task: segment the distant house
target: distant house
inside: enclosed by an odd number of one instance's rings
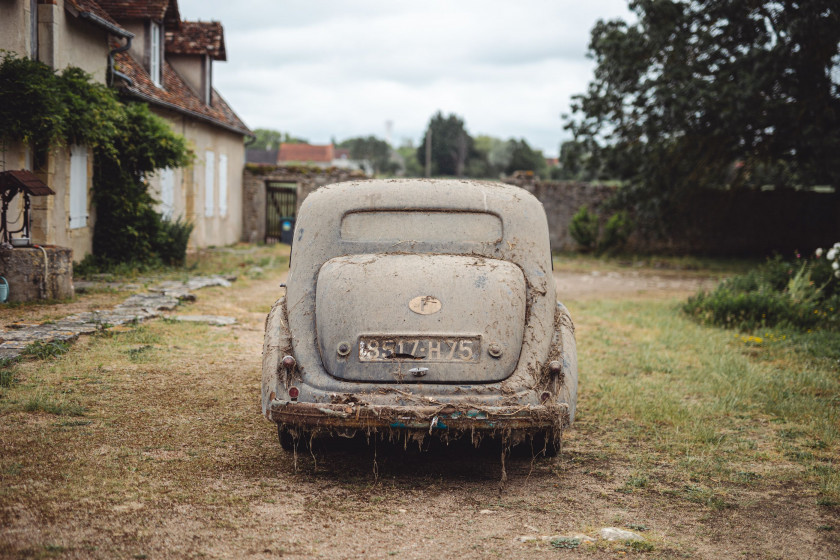
[[[253,134],[212,86],[212,62],[226,60],[223,30],[219,22],[181,22],[176,0],[3,0],[0,4],[0,49],[40,61],[57,70],[76,65],[92,75],[95,81],[117,87],[128,98],[148,103],[153,111],[167,120],[175,131],[185,136],[197,159],[186,169],[166,170],[149,180],[162,212],[174,218],[182,216],[196,224],[190,243],[195,247],[233,243],[240,239],[242,230],[242,173],[244,165],[244,139]],[[33,199],[33,242],[71,247],[76,261],[91,252],[96,209],[91,206],[93,154],[86,146],[62,146],[37,154],[22,142],[9,144],[0,158],[5,170],[29,169],[57,194]]]
[[[136,36],[126,51],[115,53],[115,67],[124,77],[117,85],[127,97],[146,102],[155,113],[167,120],[175,131],[185,136],[196,157],[192,165],[184,169],[164,170],[150,180],[153,191],[160,202],[160,212],[173,218],[183,217],[195,225],[191,240],[191,246],[225,245],[238,241],[242,234],[242,176],[245,160],[244,139],[254,135],[213,87],[213,61],[226,61],[226,50],[222,25],[218,22],[181,21],[176,0],[97,0],[107,13],[123,27]]]
[[[279,165],[292,164],[306,164],[326,168],[331,167],[335,158],[335,152],[333,144],[323,145],[314,145],[298,143],[281,143],[277,157],[277,162]]]
[[[303,164],[326,169],[332,167],[351,170],[360,170],[368,174],[373,173],[370,163],[365,160],[356,160],[350,159],[350,153],[349,149],[335,148],[333,144],[323,145],[315,145],[296,143],[282,143],[277,151],[276,165],[285,165]],[[266,157],[262,154],[255,151],[248,162],[257,163],[264,163],[256,160]],[[267,150],[261,152],[271,152]]]

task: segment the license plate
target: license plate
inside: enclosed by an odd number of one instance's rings
[[[437,336],[424,336],[420,337],[408,336],[387,337],[383,336],[361,336],[358,343],[360,362],[386,362],[403,360],[408,361],[429,362],[478,362],[480,355],[480,336],[463,337]]]

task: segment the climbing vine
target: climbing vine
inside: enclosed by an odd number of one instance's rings
[[[146,263],[160,261],[166,264],[182,264],[192,224],[166,221],[154,209],[154,200],[148,191],[146,177],[159,169],[181,167],[189,164],[192,156],[183,137],[173,132],[164,120],[152,113],[145,104],[120,102],[114,90],[92,81],[91,76],[74,66],[57,73],[42,63],[6,53],[0,63],[0,140],[4,144],[21,141],[36,150],[68,144],[86,145],[94,151],[93,201],[97,215],[94,231],[94,259],[102,265],[133,261]]]

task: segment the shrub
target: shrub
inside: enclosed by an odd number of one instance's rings
[[[595,249],[597,245],[599,225],[597,215],[591,211],[584,204],[572,218],[569,228],[570,234],[575,241],[586,251],[590,251]]]
[[[614,251],[623,247],[632,233],[633,225],[627,212],[620,211],[612,215],[600,229],[599,216],[584,204],[572,218],[569,228],[570,234],[583,251],[595,251],[599,253]]]
[[[604,227],[603,233],[598,244],[598,251],[610,251],[622,248],[626,243],[632,231],[632,224],[626,211],[619,211],[608,219]]]
[[[185,263],[187,246],[191,234],[194,227],[192,223],[178,219],[174,221],[164,219],[159,222],[153,249],[163,263],[164,264],[174,266],[183,266]]]
[[[779,326],[800,330],[817,329],[840,330],[840,285],[831,260],[821,258],[819,253],[811,260],[803,259],[798,254],[796,261],[786,261],[777,256],[756,269],[724,281],[713,292],[701,292],[689,298],[683,306],[684,311],[702,323],[710,324],[749,331],[757,328]]]

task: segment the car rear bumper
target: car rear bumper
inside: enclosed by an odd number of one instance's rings
[[[430,433],[487,431],[492,432],[516,432],[531,433],[550,429],[561,430],[569,425],[568,404],[480,407],[446,405],[432,406],[392,406],[363,404],[359,403],[329,404],[274,400],[270,404],[268,418],[285,427],[308,431],[329,430],[364,430],[368,431],[391,430],[423,431]]]

